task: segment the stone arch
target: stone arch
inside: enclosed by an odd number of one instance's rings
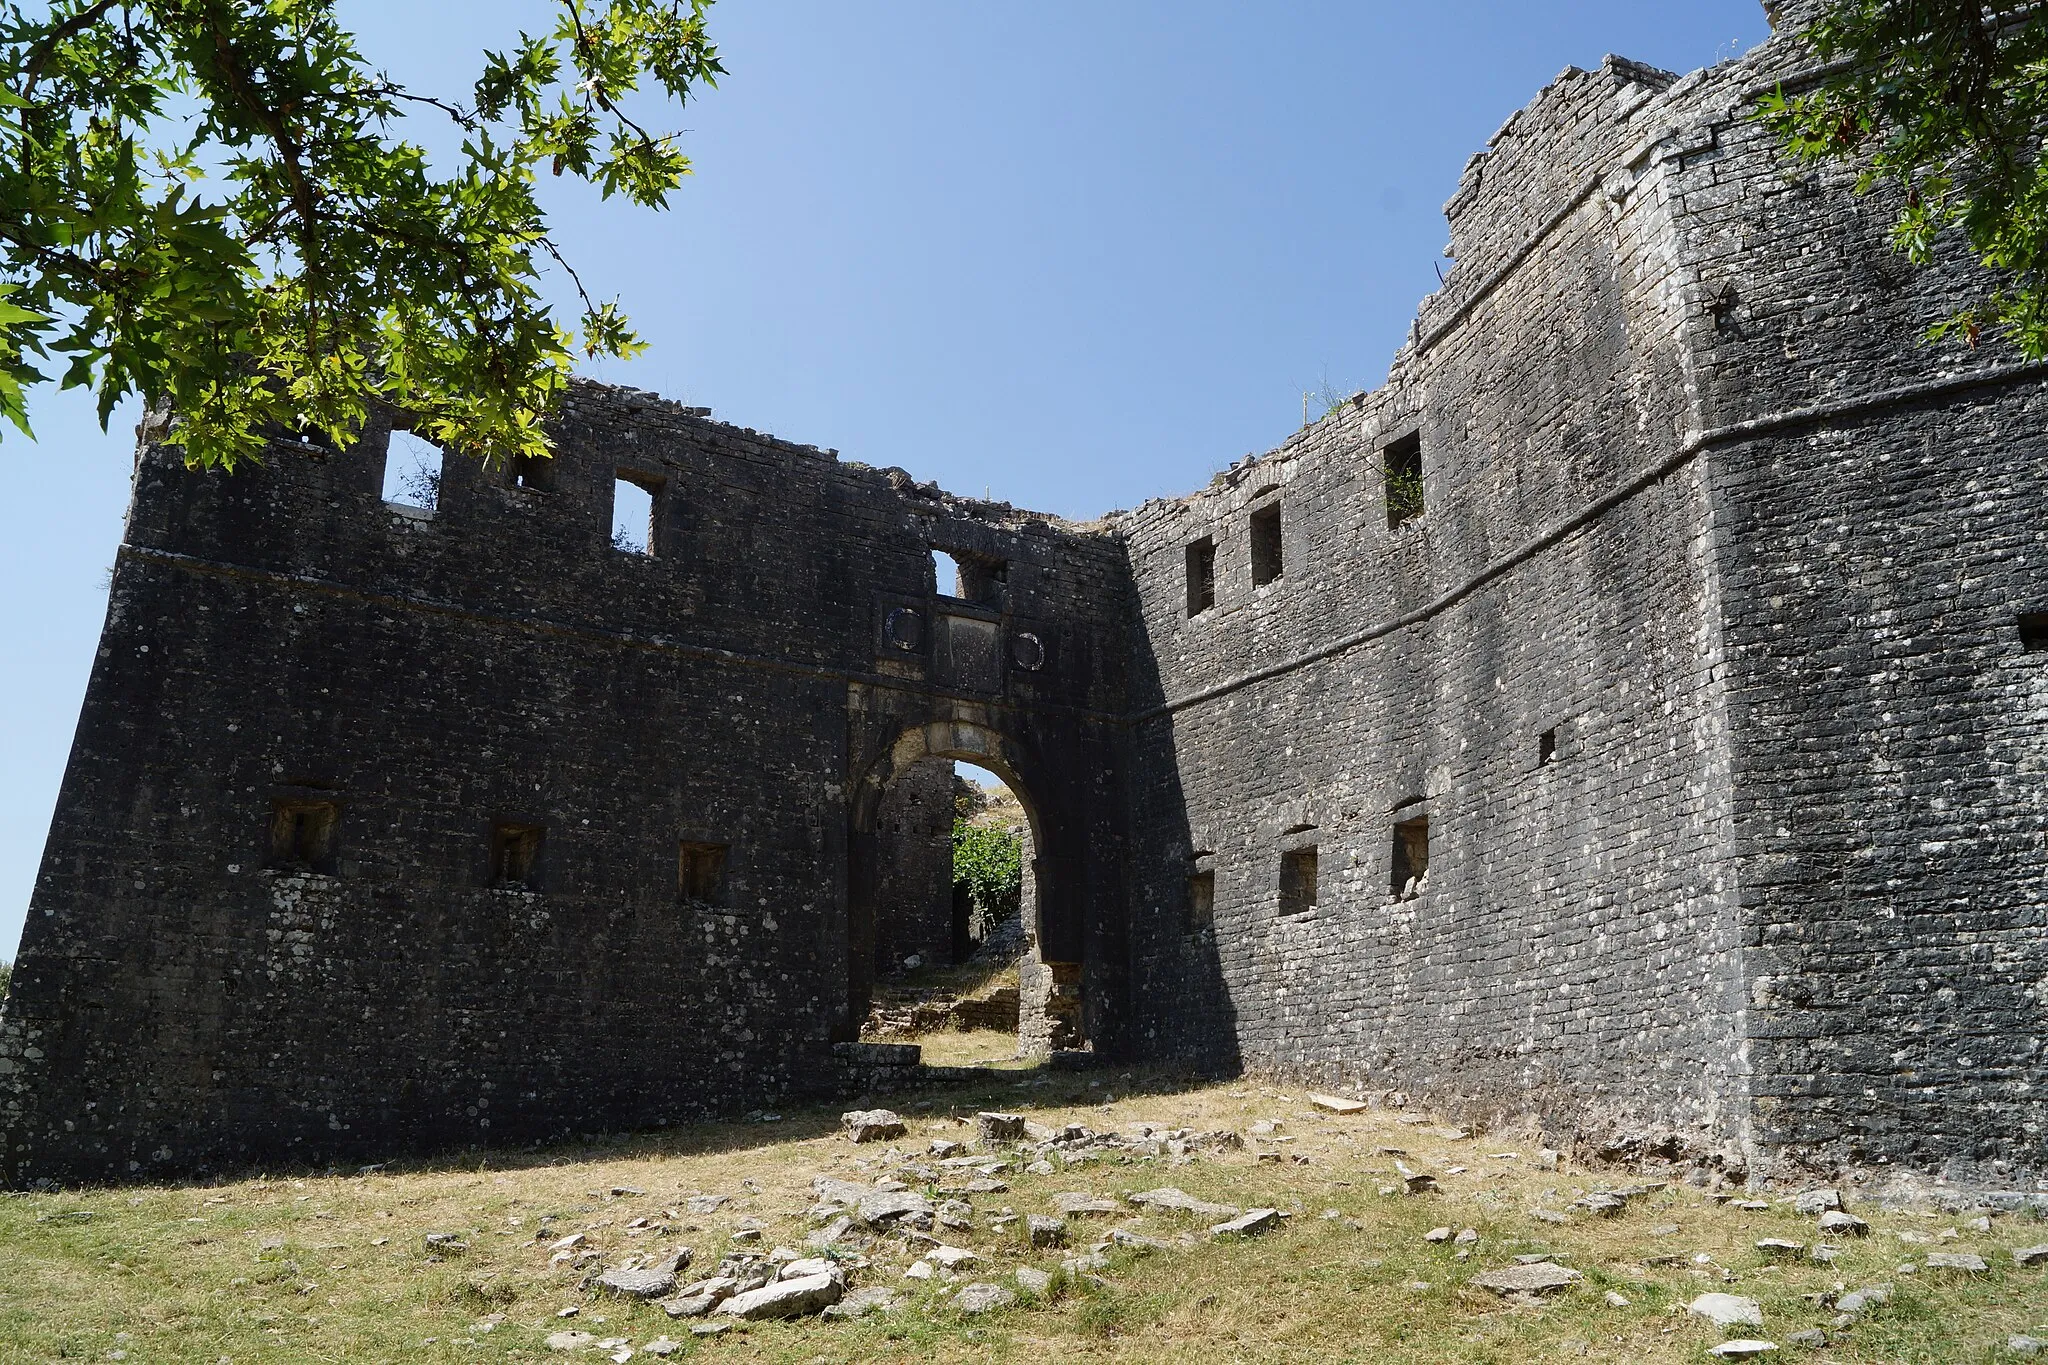
[[[1079,852],[1069,847],[1069,822],[1057,817],[1046,804],[1055,788],[1051,775],[1031,746],[974,719],[944,718],[905,725],[878,755],[863,765],[850,790],[847,901],[847,1034],[852,1039],[866,1015],[874,986],[878,867],[877,824],[884,796],[894,778],[927,759],[961,760],[993,772],[1009,786],[1024,813],[1031,839],[1031,857],[1025,870],[1024,923],[1031,947],[1027,977],[1038,967],[1038,1014],[1063,986],[1077,1000],[1081,971],[1082,928],[1076,898],[1060,874]],[[1035,1030],[1027,1023],[1021,1035],[1052,1036],[1044,1018]],[[1033,982],[1025,981],[1026,1016],[1032,1014]],[[1078,1033],[1080,1023],[1077,1005],[1070,1031]]]

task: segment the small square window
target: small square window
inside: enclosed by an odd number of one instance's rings
[[[1427,816],[1419,816],[1394,824],[1390,888],[1394,896],[1405,899],[1419,894],[1429,866],[1429,822]]]
[[[2048,651],[2048,612],[2021,614],[2017,620],[2023,647],[2029,651]]]
[[[309,870],[325,874],[332,872],[334,839],[339,809],[333,802],[291,798],[274,802],[270,830],[272,864],[280,868]]]
[[[1252,512],[1249,522],[1252,580],[1255,587],[1268,584],[1284,576],[1281,504],[1276,502]]]
[[[1186,920],[1189,931],[1199,931],[1212,926],[1214,917],[1215,873],[1205,870],[1192,873],[1187,880]]]
[[[544,834],[544,826],[531,824],[501,823],[493,829],[491,856],[491,884],[498,888],[536,891],[540,889],[541,856]]]
[[[1205,536],[1186,546],[1186,614],[1191,618],[1209,610],[1215,603],[1215,544],[1213,538]]]
[[[555,488],[556,461],[550,456],[527,454],[512,456],[505,468],[509,487],[536,492],[549,492]]]
[[[1315,846],[1303,846],[1282,853],[1280,883],[1280,914],[1284,916],[1300,915],[1315,909],[1318,903],[1318,855]]]
[[[1425,490],[1420,433],[1416,432],[1402,437],[1385,448],[1382,454],[1388,524],[1390,529],[1397,528],[1420,516],[1424,510]]]
[[[685,841],[679,845],[679,892],[683,900],[716,905],[723,896],[728,849],[726,845]]]

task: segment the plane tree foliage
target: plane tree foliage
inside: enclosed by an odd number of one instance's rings
[[[96,393],[101,421],[129,394],[172,416],[165,438],[193,465],[235,467],[280,429],[351,440],[378,401],[401,409],[427,438],[492,460],[547,452],[541,421],[566,384],[576,355],[629,356],[641,346],[615,303],[591,300],[555,241],[536,195],[541,177],[573,176],[634,205],[661,210],[690,168],[674,133],[652,128],[723,72],[705,25],[709,0],[557,0],[548,30],[479,54],[475,83],[458,97],[407,89],[372,66],[337,17],[335,0],[0,0],[0,413],[27,434],[31,386],[45,379]],[[438,164],[404,134],[415,116],[449,120],[461,150]],[[559,323],[539,290],[543,270],[565,270],[582,304],[572,329]]]
[[[1759,112],[1795,158],[1805,163],[1840,162],[1856,165],[1858,193],[1889,183],[1900,191],[1890,234],[1893,245],[1919,265],[1933,262],[1946,240],[1964,245],[1990,272],[1987,288],[1933,328],[1932,337],[1957,336],[1974,346],[1987,334],[2005,340],[2031,361],[2048,357],[2048,173],[2041,156],[2048,125],[2048,4],[1983,7],[1971,0],[1831,0],[1814,8],[1802,34],[1822,63],[1817,81],[1766,96]]]

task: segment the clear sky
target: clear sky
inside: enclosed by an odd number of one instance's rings
[[[868,0],[723,0],[712,21],[730,76],[679,119],[698,172],[663,215],[557,193],[558,234],[595,294],[619,296],[651,347],[645,357],[591,373],[713,408],[718,417],[1037,509],[1080,518],[1196,487],[1233,459],[1274,445],[1299,423],[1304,389],[1372,387],[1382,380],[1447,237],[1440,211],[1468,156],[1566,65],[1594,66],[1609,52],[1683,72],[1746,51],[1769,31],[1756,0],[1434,0],[1282,0],[1255,6],[1195,0]],[[105,575],[122,532],[135,414],[125,409],[103,435],[78,395],[35,397],[40,444],[0,436],[10,483],[0,506],[0,705],[0,959],[13,956],[105,608]],[[340,0],[370,59],[422,92],[464,94],[481,50],[549,22],[546,0]]]

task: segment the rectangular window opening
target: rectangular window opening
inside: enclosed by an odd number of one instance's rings
[[[445,454],[442,448],[410,431],[395,428],[389,434],[384,471],[382,496],[385,503],[432,513],[437,511]]]
[[[1538,762],[1539,766],[1546,766],[1556,761],[1557,753],[1557,729],[1553,727],[1540,732],[1539,743]]]
[[[1186,599],[1187,615],[1191,618],[1213,607],[1215,600],[1215,545],[1213,537],[1204,536],[1186,546]]]
[[[1190,931],[1199,931],[1212,926],[1214,917],[1215,873],[1211,870],[1197,870],[1187,877],[1186,925]]]
[[[1420,433],[1416,432],[1402,437],[1385,448],[1382,454],[1388,524],[1390,529],[1397,528],[1420,516],[1424,509],[1424,482]]]
[[[1393,843],[1390,888],[1395,897],[1405,899],[1418,895],[1423,888],[1429,866],[1429,821],[1425,815],[1395,823],[1393,830]]]
[[[556,463],[552,456],[545,455],[526,454],[512,456],[507,464],[506,471],[509,487],[536,492],[551,492],[555,485]]]
[[[615,476],[611,540],[613,547],[620,552],[651,556],[657,551],[656,518],[662,479],[626,470],[618,470]]]
[[[540,857],[544,834],[544,826],[528,824],[502,823],[494,827],[492,839],[491,884],[499,888],[538,891],[540,887]]]
[[[935,592],[940,595],[998,610],[1003,608],[1007,587],[1008,561],[984,554],[933,547],[931,551],[934,567]]]
[[[332,802],[295,799],[274,802],[271,825],[271,851],[273,864],[281,868],[295,868],[327,874],[332,872],[334,835],[338,819],[338,807]]]
[[[723,893],[728,849],[726,845],[684,841],[679,845],[679,892],[683,900],[711,904],[719,903]]]
[[[1308,845],[1283,852],[1281,862],[1280,891],[1280,915],[1285,916],[1301,915],[1315,909],[1318,902],[1318,859],[1316,846]]]
[[[2048,612],[2022,614],[2018,619],[2019,630],[2024,648],[2031,652],[2048,651]]]
[[[1252,578],[1254,586],[1266,585],[1282,577],[1284,573],[1281,504],[1277,502],[1252,512],[1249,522]]]

